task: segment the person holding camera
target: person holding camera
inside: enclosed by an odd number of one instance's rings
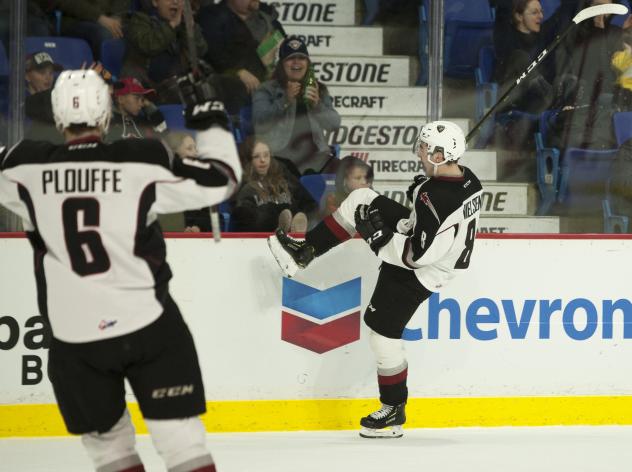
[[[306,45],[298,36],[289,36],[282,43],[279,50],[279,59],[273,74],[273,79],[264,83],[253,93],[253,118],[256,134],[269,144],[272,154],[290,161],[303,174],[334,171],[335,167],[330,148],[325,134],[340,127],[340,116],[334,108],[332,99],[323,83],[316,81]]]

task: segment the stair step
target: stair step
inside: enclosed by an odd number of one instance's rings
[[[310,55],[325,55],[334,53],[340,55],[383,56],[383,32],[381,27],[340,26],[302,25],[300,26],[288,26],[284,28],[289,35],[298,35],[306,44]]]
[[[354,1],[344,0],[345,1],[327,0],[285,0],[281,2],[272,2],[276,8],[279,14],[279,20],[284,26],[289,25],[310,25],[317,24],[330,25],[351,26],[356,24],[356,6]]]
[[[425,123],[425,119],[419,118],[390,116],[386,117],[341,116],[341,126],[336,130],[330,132],[328,136],[329,144],[337,144],[343,147],[390,149],[402,149],[411,150],[421,127]],[[451,120],[459,126],[467,135],[470,120],[462,118],[452,118]]]
[[[416,81],[413,58],[406,56],[383,56],[375,57],[355,55],[310,55],[317,78],[325,84],[340,85],[375,85],[408,86]]]
[[[481,215],[493,215],[497,216],[518,215],[528,215],[533,214],[534,205],[529,202],[531,194],[534,189],[534,185],[527,183],[509,183],[483,182],[483,189]],[[404,181],[400,180],[376,180],[372,186],[377,192],[390,198],[405,206],[410,206],[406,196],[411,180]]]
[[[421,162],[411,151],[412,145],[408,148],[394,149],[383,146],[371,148],[362,146],[342,145],[340,153],[341,158],[351,153],[368,162],[373,167],[375,180],[404,180],[410,182],[418,174],[422,172]],[[479,179],[487,181],[493,181],[497,179],[496,151],[471,150],[466,152],[459,162],[472,170]]]
[[[539,233],[543,233],[547,234],[560,232],[560,221],[559,217],[520,216],[481,216],[478,231],[480,233],[494,233],[498,234],[513,233],[527,233],[532,234]]]
[[[329,93],[332,97],[334,107],[340,115],[351,116],[411,116],[418,117],[426,112],[427,94],[427,87],[419,87],[377,86],[351,86],[333,85],[328,87]]]

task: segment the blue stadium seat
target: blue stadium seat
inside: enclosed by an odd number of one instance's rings
[[[540,2],[543,10],[544,16],[544,21],[551,17],[560,6],[562,2],[559,0],[541,0]]]
[[[610,22],[611,24],[619,27],[623,27],[623,23],[625,22],[629,15],[630,14],[625,14],[627,15],[613,15],[611,20]],[[617,0],[619,1],[613,3],[618,3],[622,4],[627,7],[630,12],[630,4],[628,0]]]
[[[248,104],[240,108],[239,113],[239,129],[242,142],[249,136],[254,135],[254,126],[252,118],[252,105]]]
[[[126,43],[124,39],[110,39],[102,42],[101,47],[100,58],[103,65],[115,78],[119,78],[122,66],[126,48]]]
[[[476,114],[477,121],[481,119],[484,115],[496,102],[498,98],[498,84],[492,81],[493,73],[495,65],[495,54],[493,46],[484,46],[479,52],[478,66],[475,70],[476,94],[475,98]],[[490,117],[486,122],[482,124],[479,134],[473,146],[475,148],[485,148],[493,136],[494,130],[494,117]]]
[[[300,177],[300,181],[303,186],[310,194],[314,200],[320,204],[322,198],[326,191],[331,191],[335,190],[335,174],[311,174]]]
[[[618,146],[620,146],[626,141],[632,138],[632,112],[618,112],[613,114],[613,123],[616,139]]]
[[[364,0],[364,4],[365,10],[364,17],[362,23],[364,25],[372,25],[379,11],[380,0]]]
[[[167,105],[161,105],[158,107],[162,113],[165,119],[168,129],[173,130],[182,130],[186,129],[183,111],[183,106],[180,104],[171,104]]]
[[[445,24],[444,29],[444,74],[450,77],[459,78],[474,78],[474,69],[478,66],[478,60],[480,48],[493,44],[493,30],[494,24],[493,13],[487,0],[444,0],[444,7]],[[426,13],[421,14],[422,19],[428,17],[429,5],[429,0],[423,0],[422,5]]]
[[[6,52],[5,48],[2,42],[0,40],[0,76],[8,76],[9,74],[9,63],[8,56]]]
[[[52,57],[55,62],[61,64],[66,69],[80,69],[83,64],[89,66],[93,61],[93,57],[91,49],[89,45],[85,40],[77,38],[61,37],[25,37],[25,52],[28,54],[40,51],[45,51]]]
[[[549,129],[559,110],[555,109],[553,110],[547,110],[540,114],[538,130],[535,134],[536,154],[536,166],[537,178],[536,182],[540,193],[540,203],[536,211],[536,215],[543,216],[548,214],[552,206],[557,200],[559,192],[560,180],[560,150],[556,148],[548,146],[548,135]]]
[[[629,221],[629,217],[622,215],[617,215],[613,214],[611,208],[610,201],[607,196],[602,202],[603,215],[604,223],[604,227],[603,232],[608,234],[617,233],[628,233]]]
[[[561,159],[560,182],[558,201],[563,203],[569,208],[584,212],[597,211],[602,209],[603,201],[606,196],[606,183],[609,177],[612,163],[617,153],[617,149],[607,150],[597,150],[573,148],[569,148],[564,151]]]

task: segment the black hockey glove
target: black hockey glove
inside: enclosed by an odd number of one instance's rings
[[[377,254],[381,248],[389,242],[393,236],[393,231],[385,225],[378,209],[367,205],[359,205],[356,209],[354,216],[356,228],[358,232],[369,245],[373,251]]]
[[[229,131],[230,131],[228,115],[225,110],[223,102],[218,99],[215,89],[211,83],[206,79],[195,79],[191,73],[178,79],[178,87],[181,98],[185,107],[185,123],[187,128],[199,130],[204,130],[209,128],[214,125],[218,125]]]
[[[413,199],[414,189],[423,181],[427,180],[427,177],[423,174],[419,174],[414,177],[414,181],[413,182],[409,187],[406,193],[408,200],[412,203]]]

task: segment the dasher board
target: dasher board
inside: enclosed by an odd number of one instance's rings
[[[348,147],[359,148],[392,148],[411,150],[421,127],[426,121],[419,118],[403,117],[383,117],[341,116],[341,126],[328,134],[329,144],[337,144],[344,148]],[[459,126],[466,135],[470,121],[464,118],[450,119]]]
[[[310,57],[318,80],[326,84],[339,85],[375,85],[408,86],[414,83],[411,70],[411,58],[406,56],[386,56],[374,57],[343,55],[315,55]]]
[[[383,31],[381,27],[339,26],[302,26],[288,26],[284,28],[289,35],[297,35],[305,42],[310,55],[348,55],[379,56],[383,55]]]
[[[341,146],[340,157],[353,154],[369,163],[373,167],[375,179],[386,180],[412,180],[414,176],[422,172],[420,160],[412,154],[411,149],[390,149],[386,147],[369,148],[365,147]],[[497,179],[497,157],[495,151],[477,151],[466,151],[465,155],[458,162],[470,168],[480,180],[492,181]]]
[[[527,199],[529,184],[525,183],[509,183],[483,182],[483,189],[481,209],[481,215],[527,215],[528,207],[528,199]],[[381,181],[376,180],[373,185],[374,190],[383,195],[405,206],[410,207],[410,203],[406,197],[406,193],[413,180]]]
[[[427,87],[375,86],[351,86],[333,85],[328,87],[329,93],[332,97],[334,107],[340,115],[351,116],[406,116],[418,118],[426,113],[427,93]]]
[[[560,232],[560,222],[559,217],[513,216],[515,217],[489,216],[482,216],[479,223],[478,233],[495,233],[499,234],[512,233],[527,233],[531,234],[542,233],[548,234]]]
[[[285,0],[283,1],[272,1],[267,3],[275,6],[279,15],[279,20],[285,28],[286,25],[328,25],[351,26],[355,24],[355,1],[349,0]]]

